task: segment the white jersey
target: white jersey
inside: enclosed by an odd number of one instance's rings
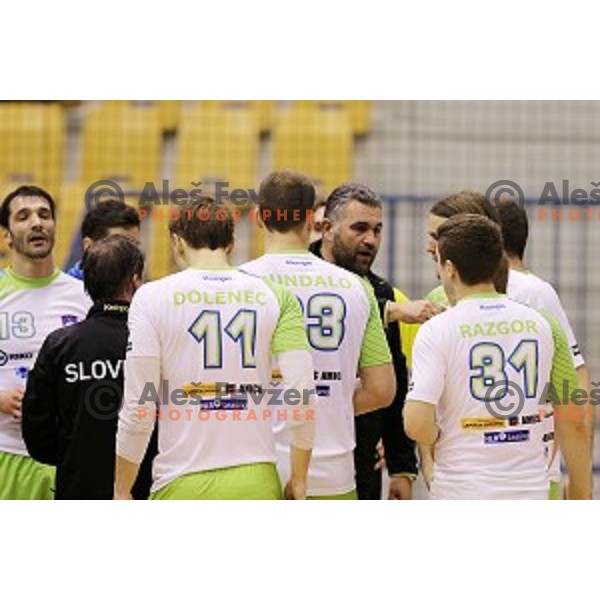
[[[353,396],[358,368],[391,363],[391,357],[373,292],[369,283],[350,272],[325,261],[307,251],[288,253],[270,253],[239,267],[244,271],[261,276],[266,280],[285,286],[297,296],[303,309],[308,338],[312,351],[315,370],[315,382],[318,398],[315,439],[308,477],[308,496],[327,496],[348,493],[356,488],[353,455],[355,440]],[[274,426],[277,436],[278,470],[285,481],[289,472],[289,441],[281,430],[281,424],[274,420]]]
[[[537,309],[546,311],[554,317],[561,326],[566,336],[571,352],[575,369],[585,364],[585,363],[573,331],[558,295],[552,286],[548,282],[529,272],[519,271],[512,268],[509,272],[507,295],[512,299]],[[553,412],[549,410],[545,420],[545,430],[548,441],[548,459],[550,463],[550,476],[553,481],[560,481],[561,475],[561,461],[560,452],[554,457],[554,423]]]
[[[308,350],[298,301],[287,290],[268,285],[259,278],[233,269],[189,269],[144,285],[134,296],[129,313],[130,342],[125,367],[126,406],[130,403],[129,361],[138,358],[156,358],[157,372],[151,374],[150,381],[141,382],[133,400],[140,398],[142,409],[154,409],[153,400],[158,402],[159,452],[153,463],[153,492],[185,474],[254,463],[276,463],[274,438],[271,426],[271,413],[285,409],[282,402],[267,393],[270,387],[272,356],[293,350]],[[132,427],[129,412],[122,410],[117,441],[119,455],[139,463],[143,454],[133,455],[131,441],[137,434],[135,422]],[[293,411],[288,411],[288,417],[293,419]]]
[[[548,320],[534,309],[497,294],[485,296],[467,296],[451,309],[433,318],[421,327],[415,342],[413,354],[413,380],[406,400],[420,401],[436,405],[436,418],[440,433],[434,448],[435,463],[431,497],[441,499],[547,499],[548,480],[543,427],[541,419],[548,382],[552,382],[561,391],[564,379],[574,384],[575,374],[564,335],[555,321]]]
[[[0,273],[0,390],[9,390],[17,388],[25,389],[27,376],[47,335],[55,330],[72,324],[84,319],[92,303],[84,291],[83,283],[56,269],[50,277],[40,278],[30,278],[22,277],[14,273],[10,267]],[[22,436],[21,423],[10,415],[0,414],[0,451],[22,455],[28,455]]]
[[[573,358],[575,368],[579,367],[585,363],[573,331],[557,293],[548,282],[529,272],[518,271],[510,268],[507,289],[507,294],[509,298],[537,309],[546,311],[556,319],[566,335]]]

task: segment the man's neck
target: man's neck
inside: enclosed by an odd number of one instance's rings
[[[494,286],[493,282],[487,282],[474,285],[466,285],[458,282],[455,286],[455,301],[457,302],[466,297],[474,295],[479,295],[498,294]]]
[[[276,232],[270,232],[266,229],[265,236],[265,253],[290,252],[307,252],[309,244],[309,236],[307,231],[306,234],[293,232],[283,234]]]
[[[48,257],[41,259],[33,259],[25,257],[19,254],[14,253],[10,262],[12,271],[19,276],[32,279],[38,279],[48,277],[54,273],[55,269],[51,253]]]
[[[222,248],[215,250],[204,248],[196,250],[197,249],[186,249],[186,263],[188,267],[199,269],[228,269],[230,266],[226,251]]]
[[[517,257],[508,255],[509,265],[509,267],[514,270],[519,271],[526,271],[526,269],[524,265],[523,260]]]

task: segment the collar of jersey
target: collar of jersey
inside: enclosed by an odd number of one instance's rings
[[[458,302],[459,303],[465,300],[481,299],[500,298],[505,298],[507,294],[503,294],[496,292],[479,292],[477,293],[469,294],[461,298]]]
[[[189,267],[189,269],[197,271],[238,271],[237,267],[231,266],[225,266],[223,267]]]
[[[16,274],[10,266],[5,269],[5,271],[9,278],[17,284],[21,288],[41,288],[51,283],[60,276],[61,272],[57,267],[52,274],[46,277],[38,278],[30,278]]]
[[[266,255],[305,255],[312,254],[308,249],[304,250],[296,249],[282,249],[280,250],[267,252]]]

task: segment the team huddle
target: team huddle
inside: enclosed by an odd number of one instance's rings
[[[591,424],[583,402],[575,401],[576,391],[589,398],[589,381],[583,358],[558,298],[551,286],[527,271],[522,263],[527,235],[526,211],[505,198],[493,203],[476,193],[464,192],[439,200],[429,212],[427,246],[442,284],[425,299],[412,301],[371,270],[382,239],[382,202],[372,189],[355,183],[338,187],[321,203],[309,177],[285,169],[268,175],[259,187],[256,226],[264,231],[265,255],[238,267],[230,265],[235,220],[227,207],[204,195],[179,208],[191,217],[169,221],[168,232],[178,273],[145,284],[138,212],[120,201],[107,200],[90,209],[82,224],[83,259],[65,274],[56,268],[52,257],[56,216],[53,198],[41,188],[23,185],[3,199],[0,218],[10,250],[10,262],[0,279],[0,499],[380,499],[384,464],[389,475],[387,498],[411,499],[413,483],[421,470],[432,499],[498,499],[591,498]],[[562,489],[561,455],[569,475]],[[293,208],[295,219],[279,218]]]

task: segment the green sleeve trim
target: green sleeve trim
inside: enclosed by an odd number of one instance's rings
[[[359,361],[359,367],[363,368],[381,365],[391,363],[392,359],[383,327],[373,289],[370,283],[365,278],[358,278],[362,284],[368,299],[369,305],[369,315],[362,342]]]
[[[440,285],[433,289],[426,297],[426,299],[431,301],[444,307],[449,307],[449,301],[444,289],[442,285]]]
[[[306,328],[298,299],[289,289],[269,281],[263,280],[266,285],[272,290],[276,297],[280,308],[279,318],[271,342],[271,351],[274,356],[279,356],[281,353],[294,350],[310,350],[306,332]]]
[[[540,314],[547,320],[550,326],[555,347],[552,364],[549,399],[554,402],[559,401],[563,404],[567,403],[570,397],[572,392],[578,388],[578,382],[570,348],[565,334],[559,322],[550,314],[544,310],[539,310]],[[566,391],[567,397],[564,397]]]

